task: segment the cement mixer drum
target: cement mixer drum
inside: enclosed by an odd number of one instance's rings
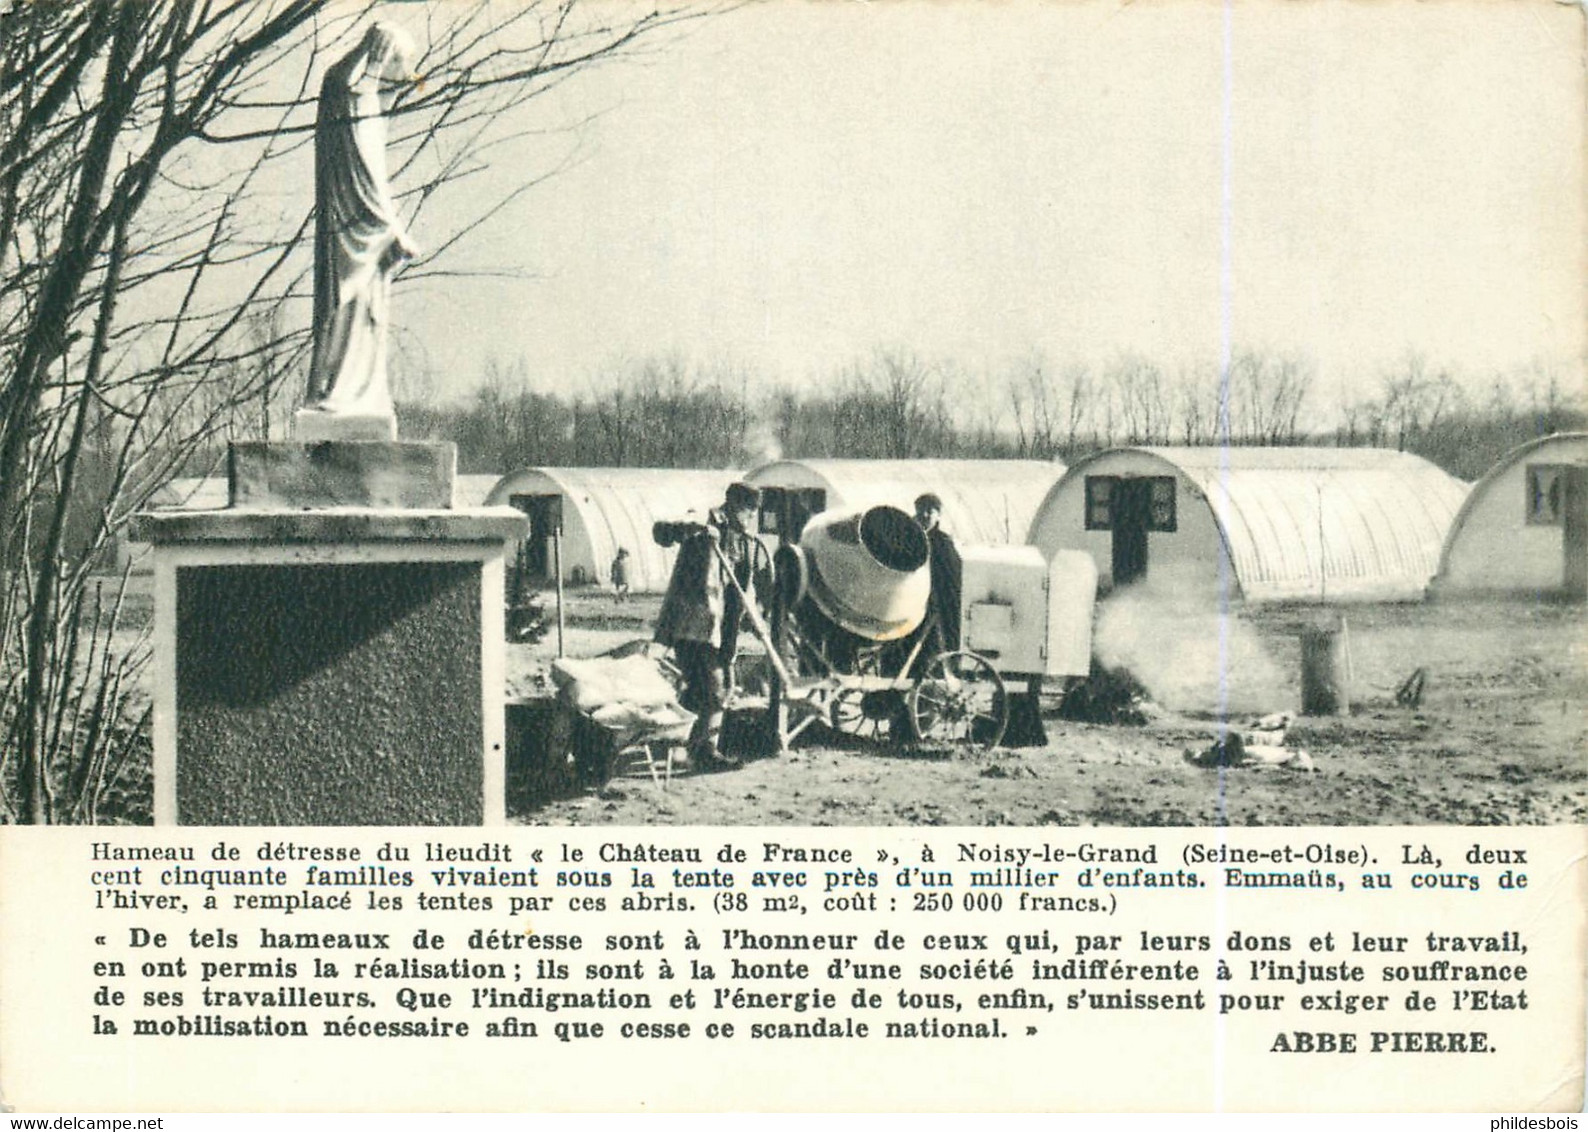
[[[925,532],[910,515],[890,505],[866,509],[826,511],[812,518],[801,535],[800,546],[804,553],[806,595],[826,617],[852,634],[879,643],[908,637],[925,619],[930,592],[929,545]]]

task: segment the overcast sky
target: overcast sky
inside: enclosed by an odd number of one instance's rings
[[[534,273],[527,281],[449,280],[404,288],[395,317],[428,352],[448,391],[473,384],[489,358],[524,361],[537,386],[566,389],[617,359],[673,352],[698,361],[731,360],[775,380],[816,378],[884,344],[991,373],[1032,352],[1099,363],[1125,349],[1171,365],[1218,357],[1225,342],[1311,354],[1327,392],[1374,376],[1410,349],[1474,375],[1545,359],[1578,376],[1584,351],[1583,17],[1574,7],[1537,0],[1516,4],[1110,3],[995,4],[772,0],[711,19],[644,59],[590,73],[537,106],[556,121],[606,111],[578,136],[580,162],[519,200],[463,257],[473,266],[507,265]],[[543,167],[563,141],[548,141],[492,170],[497,189]]]

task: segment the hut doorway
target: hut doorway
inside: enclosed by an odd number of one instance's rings
[[[562,516],[562,497],[558,494],[515,494],[510,497],[510,504],[529,518],[529,533],[520,545],[515,565],[515,572],[521,583],[543,585],[552,582],[552,540],[561,532]]]
[[[1177,528],[1174,478],[1154,476],[1110,476],[1087,476],[1085,483],[1085,523],[1087,530],[1110,531],[1110,576],[1113,587],[1128,585],[1146,578],[1148,571],[1148,532],[1174,532]]]
[[[1563,587],[1567,598],[1577,601],[1588,599],[1588,466],[1568,466],[1563,471],[1564,500],[1563,529],[1564,564],[1563,575]]]
[[[1117,482],[1112,493],[1112,566],[1111,571],[1115,587],[1129,585],[1146,577],[1148,568],[1148,532],[1150,528],[1152,496],[1152,480],[1144,479],[1122,479]]]
[[[761,507],[759,519],[759,533],[779,536],[783,542],[797,543],[809,519],[826,509],[826,490],[819,488],[802,488],[770,486],[761,489]]]

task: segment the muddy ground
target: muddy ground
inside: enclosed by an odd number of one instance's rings
[[[1550,824],[1588,822],[1588,616],[1581,607],[1511,602],[1344,607],[1355,698],[1349,716],[1297,718],[1285,745],[1307,751],[1315,770],[1198,768],[1187,763],[1184,751],[1208,746],[1222,709],[1231,719],[1297,708],[1300,697],[1300,631],[1330,614],[1303,608],[1237,608],[1224,618],[1179,603],[1140,595],[1101,606],[1097,642],[1110,661],[1138,671],[1155,692],[1143,726],[1062,721],[1056,696],[1044,699],[1046,745],[988,752],[869,744],[815,729],[791,751],[718,774],[677,773],[664,788],[638,768],[568,797],[515,807],[514,820],[530,824],[1044,825]],[[608,595],[585,593],[568,599],[565,644],[569,655],[588,656],[647,634],[657,601],[640,597],[618,607]],[[509,645],[510,692],[532,694],[555,651],[555,632],[537,645]],[[1418,667],[1427,674],[1419,707],[1397,706],[1394,691]]]

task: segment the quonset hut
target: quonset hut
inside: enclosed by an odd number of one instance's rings
[[[1064,473],[1064,464],[1032,460],[906,460],[808,459],[776,461],[754,469],[744,479],[760,489],[781,489],[781,514],[776,495],[763,499],[762,527],[765,533],[778,533],[780,523],[788,523],[790,537],[797,537],[809,516],[833,508],[865,508],[886,504],[910,512],[917,496],[933,492],[943,500],[942,524],[959,542],[970,545],[1022,545],[1036,509]]]
[[[1550,435],[1517,447],[1505,455],[1472,489],[1447,535],[1433,589],[1435,596],[1466,594],[1585,598],[1588,594],[1588,432]]]
[[[1277,447],[1127,447],[1102,451],[1075,463],[1046,497],[1031,526],[1030,541],[1049,556],[1061,548],[1090,551],[1105,588],[1151,581],[1213,599],[1223,583],[1229,595],[1251,601],[1312,601],[1421,600],[1436,569],[1443,540],[1470,487],[1418,456],[1384,449]]]
[[[562,576],[567,584],[607,583],[611,564],[620,547],[629,550],[628,582],[635,593],[665,590],[677,550],[658,547],[652,536],[652,525],[659,520],[679,520],[692,511],[703,517],[708,510],[721,504],[727,485],[743,474],[733,471],[649,468],[574,468],[546,467],[521,470],[503,477],[485,499],[487,505],[512,505],[528,516],[531,530],[519,548],[516,566],[518,577],[531,586],[554,584],[553,534],[561,522]]]

